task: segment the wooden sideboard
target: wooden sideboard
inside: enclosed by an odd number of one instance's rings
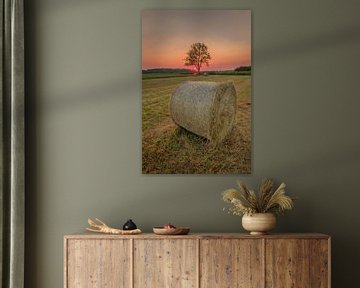
[[[180,236],[160,236],[153,234],[144,234],[133,236],[120,236],[93,234],[77,234],[64,236],[64,288],[171,288],[175,287],[188,288],[289,288],[327,288],[331,287],[330,237],[322,234],[274,234],[262,236],[252,236],[245,234],[203,234]]]

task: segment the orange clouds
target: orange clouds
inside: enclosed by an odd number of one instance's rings
[[[184,59],[192,43],[199,42],[205,43],[208,47],[212,58],[210,62],[210,67],[204,67],[203,70],[222,70],[233,69],[239,66],[251,65],[251,13],[247,10],[148,10],[143,15],[142,60],[142,69],[157,68],[184,68]],[[171,23],[171,25],[166,25],[166,23]]]

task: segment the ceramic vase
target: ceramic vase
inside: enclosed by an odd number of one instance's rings
[[[245,230],[249,231],[251,235],[262,235],[275,228],[276,224],[276,218],[274,214],[272,213],[254,213],[256,214],[248,215],[243,215],[242,220],[242,225]]]

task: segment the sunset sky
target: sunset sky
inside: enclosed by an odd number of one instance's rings
[[[142,69],[159,68],[192,68],[184,65],[184,60],[189,49],[192,43],[198,42],[202,42],[207,45],[212,58],[209,67],[203,67],[202,70],[229,70],[241,66],[251,66],[251,10],[145,10],[142,14]]]

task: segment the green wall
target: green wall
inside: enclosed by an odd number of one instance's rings
[[[241,232],[240,218],[223,213],[220,192],[235,184],[235,179],[241,178],[251,186],[257,185],[262,178],[267,176],[287,183],[289,193],[299,197],[294,211],[280,218],[278,232],[323,232],[333,235],[333,287],[357,287],[359,270],[360,245],[359,187],[360,141],[359,86],[360,32],[359,1],[294,1],[284,0],[262,1],[200,1],[80,0],[74,1],[37,0],[26,1],[27,149],[27,192],[26,287],[43,288],[62,288],[63,234],[83,231],[88,216],[99,217],[114,226],[121,226],[127,218],[132,218],[146,232],[153,226],[168,222],[178,225],[190,225],[195,232]],[[253,174],[246,176],[141,176],[141,41],[140,20],[141,10],[147,8],[194,8],[253,9]]]

